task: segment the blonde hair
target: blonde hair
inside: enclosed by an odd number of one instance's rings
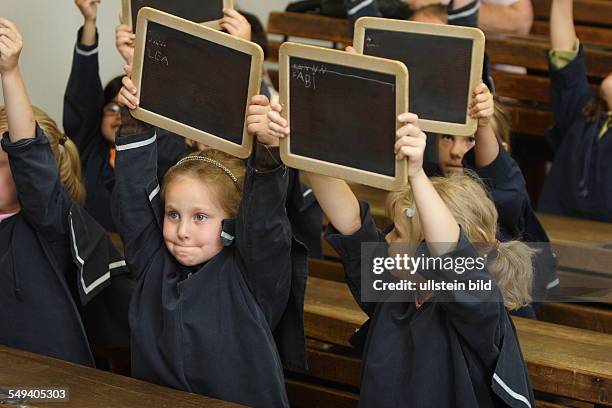
[[[80,206],[85,204],[86,190],[82,180],[80,156],[76,145],[59,130],[55,121],[48,116],[45,112],[38,108],[33,106],[34,118],[45,134],[50,145],[52,153],[57,164],[61,181],[72,200]],[[0,110],[0,133],[8,132],[8,120],[6,110],[4,107]]]
[[[162,200],[165,200],[166,187],[173,181],[179,178],[186,177],[191,177],[203,183],[208,187],[212,189],[216,195],[218,202],[228,215],[233,218],[238,214],[242,193],[242,188],[246,171],[244,161],[217,150],[211,149],[190,154],[186,157],[201,157],[211,159],[207,161],[201,160],[183,160],[173,167],[169,169],[165,176],[161,192]],[[227,169],[236,179],[235,182],[226,171]],[[224,169],[214,163],[217,162],[226,169]]]
[[[498,243],[496,236],[498,214],[494,204],[479,179],[469,174],[453,174],[446,177],[438,177],[430,178],[433,186],[449,209],[467,237],[482,256],[497,248],[497,257],[488,261],[488,267],[502,294],[505,306],[510,310],[516,310],[530,303],[533,275],[532,258],[535,251],[520,241],[513,241]],[[390,193],[387,199],[386,207],[387,213],[401,227],[407,229],[406,233],[413,242],[422,241],[423,237],[417,210],[411,218],[405,216],[406,209],[415,209],[411,188],[407,185],[403,190]]]

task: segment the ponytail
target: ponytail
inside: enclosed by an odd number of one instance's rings
[[[61,142],[58,148],[59,153],[58,166],[61,181],[72,199],[75,203],[82,207],[85,203],[86,191],[82,181],[81,172],[81,164],[78,149],[73,141],[65,137],[65,139],[62,146]]]
[[[533,281],[533,269],[532,258],[537,251],[531,248],[524,243],[519,241],[500,242],[497,252],[497,256],[488,263],[489,270],[494,277],[503,297],[506,308],[510,310],[515,310],[528,305],[531,301],[531,293]]]

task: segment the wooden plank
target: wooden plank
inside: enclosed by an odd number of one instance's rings
[[[309,276],[344,283],[344,274],[342,265],[338,262],[333,262],[333,261],[310,258],[308,261]]]
[[[609,28],[593,27],[586,25],[576,25],[575,29],[578,37],[582,43],[596,45],[609,48],[612,46],[612,29]],[[549,33],[550,25],[548,21],[534,21],[530,34],[540,36],[545,38],[549,38]]]
[[[547,40],[535,37],[526,37],[496,34],[489,34],[487,37],[487,45],[486,47],[491,63],[516,65],[544,71],[548,71],[548,64],[547,53],[550,48],[550,44]],[[585,58],[589,75],[602,78],[609,74],[612,63],[612,51],[602,49],[593,47],[585,47]]]
[[[612,310],[606,308],[594,306],[588,306],[575,304],[549,302],[542,304],[538,315],[538,319],[552,323],[610,334],[612,334]]]
[[[577,22],[592,25],[612,26],[612,3],[608,0],[574,0],[574,18]],[[550,16],[551,0],[537,0],[532,2],[534,6],[534,15],[539,18],[549,20]]]
[[[356,394],[323,386],[295,380],[286,379],[286,387],[291,407],[296,408],[357,408],[360,397]]]
[[[506,104],[505,108],[511,119],[511,127],[514,133],[538,137],[543,137],[548,128],[550,128],[553,124],[553,117],[551,112],[546,109],[516,105]]]
[[[537,390],[574,399],[602,404],[612,404],[612,336],[600,333],[519,318],[514,319],[524,356],[528,366],[533,387]],[[344,284],[313,278],[309,278],[305,307],[307,335],[328,343],[347,346],[350,335],[366,320],[366,316],[358,307]],[[319,322],[324,329],[317,328]]]
[[[517,74],[500,71],[493,69],[490,72],[495,84],[495,93],[497,95],[523,101],[532,101],[544,103],[549,103],[549,96],[550,80],[545,77],[531,75]]]
[[[566,243],[573,242],[588,243],[598,245],[612,244],[612,223],[599,222],[591,220],[567,217],[552,214],[538,213],[538,217],[551,238],[556,242],[562,242]]]
[[[210,407],[239,407],[240,405],[221,401],[160,386],[150,383],[35,354],[0,346],[0,385],[4,388],[32,388],[69,387],[69,401],[61,403],[37,403],[31,407],[51,407],[100,408],[112,407],[117,408],[131,408],[142,407],[144,403],[149,408],[192,408],[205,406]]]
[[[350,24],[348,20],[304,13],[272,12],[269,16],[267,30],[268,34],[277,34],[285,36],[291,36],[352,44],[352,32]]]

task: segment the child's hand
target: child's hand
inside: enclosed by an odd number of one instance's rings
[[[97,18],[97,7],[101,2],[101,0],[75,0],[75,4],[79,9],[85,20],[86,21],[95,21]]]
[[[410,113],[404,113],[397,118],[403,125],[396,133],[397,138],[394,149],[397,161],[408,157],[408,176],[411,177],[418,175],[423,171],[423,160],[427,137],[423,131],[419,128],[417,115]]]
[[[353,54],[358,54],[355,48],[351,46],[347,46],[345,49],[346,52]]]
[[[233,9],[227,8],[223,10],[224,16],[221,20],[221,27],[226,30],[230,34],[239,38],[249,41],[251,41],[251,25],[243,15]]]
[[[126,76],[122,79],[123,86],[119,93],[118,101],[120,105],[128,107],[130,109],[135,109],[139,106],[139,101],[137,95],[138,91],[131,79],[132,70],[132,66],[125,66],[124,71],[126,72]]]
[[[472,100],[470,104],[469,113],[470,117],[474,119],[478,119],[478,127],[481,128],[488,126],[494,113],[494,103],[493,96],[485,84],[481,83],[475,90],[472,96]]]
[[[282,112],[282,106],[278,103],[275,102],[271,104],[271,110],[267,113],[268,123],[268,134],[279,139],[284,138],[290,135],[290,129],[287,120],[282,117],[280,113]]]
[[[134,43],[135,35],[129,26],[121,23],[116,27],[116,47],[118,51],[123,58],[126,62],[126,64],[131,66],[133,62],[134,50]]]
[[[248,108],[247,123],[247,129],[250,134],[256,137],[259,142],[267,145],[278,146],[278,138],[270,134],[268,130],[268,113],[271,109],[270,102],[265,95],[255,95],[252,99]]]
[[[0,75],[8,74],[16,70],[18,66],[19,58],[23,46],[22,37],[15,24],[3,18],[0,18]]]

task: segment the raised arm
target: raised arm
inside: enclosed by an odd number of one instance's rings
[[[531,29],[534,17],[531,0],[518,0],[510,5],[486,4],[481,4],[480,11],[480,26],[484,31],[528,35]]]
[[[42,130],[36,126],[33,111],[19,67],[18,62],[22,46],[22,39],[15,25],[6,19],[0,18],[0,72],[4,99],[8,122],[8,133],[2,140],[3,149],[8,153],[12,174],[17,190],[22,212],[34,228],[40,232],[50,241],[65,239],[68,214],[72,201],[61,182],[58,168],[47,139]]]
[[[459,238],[459,227],[454,217],[434,188],[423,169],[423,159],[426,143],[426,136],[420,129],[418,125],[418,117],[411,113],[405,113],[399,116],[399,120],[404,124],[397,132],[397,141],[395,147],[397,160],[407,158],[409,163],[408,174],[423,233],[430,251],[434,255],[439,255],[454,250]]]
[[[84,161],[93,153],[97,151],[107,151],[106,142],[99,136],[104,102],[103,90],[99,75],[98,42],[96,29],[97,7],[101,0],[74,0],[84,18],[84,24],[78,33],[77,42],[75,46],[71,71],[64,97],[63,127],[66,133],[77,145]]]
[[[22,37],[14,23],[0,17],[0,72],[6,112],[7,114],[9,134],[11,142],[16,142],[22,139],[30,138],[34,138],[35,134],[35,123],[33,111],[20,70],[18,62],[22,47]]]
[[[553,50],[562,51],[570,51],[575,50],[577,39],[573,18],[573,0],[553,0],[550,13],[550,28],[551,46]]]
[[[478,120],[477,130],[475,136],[476,140],[475,149],[475,162],[476,168],[480,168],[485,167],[491,164],[499,154],[499,143],[491,125],[491,119],[494,113],[494,103],[493,96],[485,84],[480,84],[473,93],[470,108],[470,116],[474,119]]]
[[[554,140],[559,144],[566,132],[581,113],[582,109],[593,95],[588,83],[587,72],[582,47],[577,47],[578,43],[573,22],[573,5],[572,0],[553,0],[551,8],[551,19],[550,28],[552,49],[549,53],[550,72],[550,98],[555,121],[556,132]]]
[[[125,245],[125,257],[132,273],[138,276],[142,273],[155,253],[163,244],[163,237],[161,227],[163,220],[163,211],[160,195],[160,186],[157,176],[157,146],[154,128],[132,118],[127,109],[122,109],[122,125],[116,139],[116,146],[117,154],[115,171],[116,181],[115,185],[119,210],[118,230]],[[124,86],[120,92],[119,99],[120,104],[134,110],[138,106],[137,91],[130,78],[131,68],[126,67],[127,76],[123,80]]]

